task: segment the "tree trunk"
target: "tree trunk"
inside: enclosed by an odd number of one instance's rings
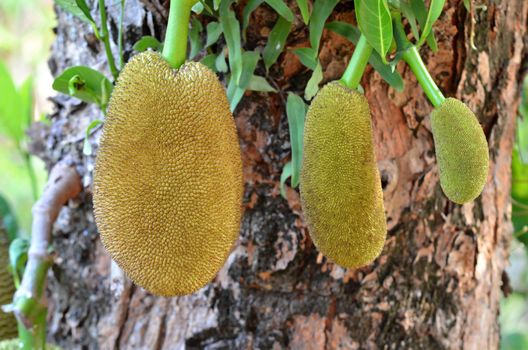
[[[476,113],[486,133],[490,148],[490,172],[484,192],[475,202],[460,206],[447,201],[440,188],[429,119],[432,109],[408,67],[401,63],[397,66],[406,81],[404,93],[395,92],[369,67],[362,81],[371,106],[377,155],[382,176],[389,231],[383,253],[371,266],[349,271],[327,261],[313,246],[302,216],[298,190],[288,189],[288,201],[279,196],[279,176],[290,155],[288,129],[284,103],[286,91],[302,92],[310,74],[289,49],[310,45],[306,27],[297,18],[286,49],[266,77],[280,88],[281,94],[246,93],[235,114],[243,156],[245,187],[244,214],[240,237],[227,263],[212,283],[193,295],[176,298],[158,298],[131,284],[109,258],[99,240],[92,212],[92,173],[95,156],[83,156],[82,145],[86,128],[90,121],[104,117],[98,109],[62,95],[52,97],[57,107],[49,126],[34,130],[34,149],[50,166],[67,157],[83,175],[83,199],[63,210],[55,226],[53,244],[58,255],[50,276],[49,340],[69,349],[285,349],[497,349],[499,342],[498,310],[511,234],[509,192],[510,188],[510,159],[523,59],[528,60],[526,36],[528,5],[526,0],[474,0],[472,14],[465,9],[462,0],[447,0],[442,16],[434,28],[440,51],[421,50],[430,72],[446,95],[462,99]],[[49,65],[54,76],[69,66],[83,64],[107,72],[103,47],[96,40],[90,26],[59,9],[57,35]],[[126,58],[132,54],[132,44],[143,35],[163,36],[168,0],[128,0],[126,6]],[[326,82],[340,77],[354,47],[339,35],[324,31],[320,55]],[[263,4],[252,14],[244,48],[263,47],[277,16],[271,8]],[[331,18],[353,22],[353,1],[341,1]],[[115,42],[119,6],[108,2]],[[96,153],[100,129],[89,137]],[[245,1],[234,8],[240,18]],[[256,73],[266,75],[262,65]]]

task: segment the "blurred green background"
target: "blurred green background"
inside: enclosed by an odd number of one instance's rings
[[[52,29],[55,25],[52,0],[0,0],[0,62],[11,74],[14,85],[20,88],[29,78],[32,83],[32,107],[31,118],[34,122],[51,111],[51,105],[46,98],[55,94],[51,88],[52,80],[46,63],[53,37]],[[524,83],[523,100],[519,113],[524,116],[524,121],[519,119],[515,149],[513,156],[513,213],[514,229],[516,238],[512,241],[510,263],[508,273],[513,291],[507,298],[502,297],[500,318],[501,330],[501,349],[516,350],[528,349],[528,258],[526,244],[528,244],[528,162],[528,79]],[[23,152],[19,151],[17,144],[6,130],[0,129],[0,195],[6,199],[15,213],[22,231],[28,234],[30,230],[31,218],[31,207],[35,200],[26,162],[23,155],[25,146],[23,138],[19,144]],[[43,163],[31,156],[39,194],[45,181],[46,174]],[[0,119],[3,111],[10,110],[1,104],[5,102],[6,77],[0,78]]]

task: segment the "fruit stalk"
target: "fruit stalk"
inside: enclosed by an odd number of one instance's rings
[[[340,81],[344,85],[351,89],[355,90],[358,87],[371,54],[372,48],[363,34],[361,36],[356,47],[348,65]]]
[[[403,52],[402,58],[410,67],[431,103],[435,108],[441,105],[445,98],[428,71],[416,47],[409,42],[405,33],[401,20],[401,15],[395,12],[392,14],[393,22],[393,26],[395,38],[399,51]]]
[[[162,57],[169,63],[172,68],[177,69],[183,64],[184,64],[187,56],[187,40],[191,10],[197,0],[172,0],[170,4],[170,8],[166,34],[162,53]]]
[[[45,340],[45,331],[47,304],[45,297],[45,289],[47,272],[52,263],[51,257],[48,250],[51,236],[51,229],[62,207],[69,199],[74,198],[81,192],[81,181],[77,172],[71,167],[60,162],[52,170],[46,187],[41,197],[35,204],[32,211],[33,216],[31,242],[28,254],[28,260],[20,286],[13,298],[13,303],[10,308],[15,314],[19,322],[19,335],[23,342],[29,342],[33,344],[23,344],[23,349],[38,349],[43,348]]]

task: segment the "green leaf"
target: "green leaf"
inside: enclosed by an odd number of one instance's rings
[[[386,63],[386,59],[385,57],[391,45],[393,36],[392,25],[392,20],[389,8],[386,0],[354,0],[356,15],[359,27],[362,33],[373,48],[378,52],[384,63]]]
[[[281,0],[265,0],[267,4],[271,6],[277,13],[289,22],[293,22],[294,18],[294,16],[292,12],[286,4]]]
[[[303,136],[305,117],[307,111],[307,107],[302,98],[295,94],[289,93],[287,98],[286,109],[288,121],[292,156],[291,184],[294,188],[299,185],[300,173],[302,164],[303,144]]]
[[[215,64],[217,57],[217,55],[215,54],[210,54],[202,58],[200,62],[206,66],[210,69],[216,72],[218,72]],[[224,59],[224,63],[225,65],[225,61]],[[227,65],[226,68],[227,70]]]
[[[110,94],[113,89],[113,85],[103,74],[88,67],[82,66],[74,66],[67,69],[58,76],[54,81],[52,86],[54,90],[80,99],[85,102],[94,103],[101,107],[105,94]],[[105,92],[102,88],[103,83],[105,87]],[[73,91],[69,90],[73,87]]]
[[[445,0],[431,0],[429,9],[425,23],[423,26],[421,35],[419,40],[417,44],[418,47],[422,45],[425,41],[431,32],[433,24],[440,16],[442,12],[443,7],[445,3]]]
[[[217,57],[215,63],[216,71],[218,72],[225,73],[228,71],[228,67],[223,50]]]
[[[309,80],[305,89],[305,99],[309,101],[310,100],[316,95],[319,90],[319,85],[323,78],[323,76],[322,67],[320,63],[317,63],[317,65],[311,76],[310,80]]]
[[[163,47],[163,45],[159,40],[152,36],[144,36],[136,42],[133,46],[133,49],[138,52],[142,52],[148,50],[146,49],[150,49],[161,52]]]
[[[268,41],[263,51],[263,58],[267,71],[274,64],[283,50],[288,36],[292,26],[292,23],[283,17],[279,17],[271,32],[269,36]]]
[[[250,80],[248,85],[247,86],[247,90],[262,92],[277,92],[277,90],[270,85],[265,78],[261,76],[253,75]]]
[[[203,27],[201,23],[197,18],[193,18],[191,21],[191,30],[189,31],[190,47],[189,55],[189,59],[192,59],[199,53],[203,46],[201,40],[200,33],[203,29]]]
[[[314,70],[316,67],[318,63],[317,54],[313,48],[299,48],[294,50],[294,54],[298,56],[302,64],[309,68],[309,69]]]
[[[86,0],[75,0],[76,4],[78,7],[90,22],[95,23],[95,22],[92,16],[91,15],[90,10],[88,6],[85,1]]]
[[[12,241],[9,247],[9,258],[11,270],[13,274],[15,281],[16,286],[18,287],[22,278],[26,262],[27,262],[29,248],[30,246],[28,240],[21,238],[17,238]]]
[[[0,131],[10,137],[18,148],[24,136],[24,129],[28,126],[31,119],[30,111],[32,106],[25,105],[32,102],[31,95],[31,81],[27,81],[22,85],[20,93],[17,89],[8,70],[6,65],[0,61],[0,92],[1,96],[0,101]]]
[[[223,31],[223,29],[221,23],[217,22],[211,22],[206,26],[207,38],[205,48],[209,47],[218,41],[219,38]]]
[[[249,0],[245,7],[244,6],[243,15],[243,23],[242,25],[244,36],[245,39],[245,33],[248,26],[251,13],[261,4],[265,1],[263,0]]]
[[[297,0],[297,4],[300,10],[303,21],[305,25],[308,25],[310,20],[310,14],[307,0]]]
[[[229,8],[233,0],[225,0],[220,3],[220,21],[224,30],[224,34],[229,52],[229,65],[231,72],[231,78],[238,84],[242,71],[242,55],[240,31],[239,23],[234,12]]]
[[[326,21],[339,1],[340,0],[315,0],[311,18],[310,17],[309,29],[310,43],[313,50],[313,59],[317,61],[317,54],[318,56],[320,42],[324,27]]]
[[[286,199],[286,195],[285,184],[286,180],[292,176],[292,163],[290,160],[283,168],[280,178],[280,192],[282,197]]]
[[[70,13],[78,18],[83,21],[89,23],[94,23],[93,19],[91,15],[88,18],[86,15],[83,11],[78,5],[76,0],[54,0],[57,5],[62,9],[65,11]]]
[[[234,81],[232,75],[230,81],[228,85],[227,93],[227,97],[230,103],[230,107],[232,112],[233,112],[240,101],[244,93],[250,82],[252,77],[258,61],[260,57],[260,53],[253,51],[244,52],[242,59],[243,65],[241,76],[239,82]]]
[[[403,91],[404,86],[404,82],[399,72],[393,69],[390,64],[385,64],[377,52],[373,51],[369,59],[369,62],[372,66],[382,77],[388,84],[398,91]],[[349,23],[334,21],[326,25],[326,28],[333,31],[338,34],[343,36],[355,44],[358,42],[361,34],[359,30]]]
[[[6,198],[0,194],[0,216],[1,222],[7,233],[9,241],[13,241],[18,235],[19,229],[18,223],[14,212],[8,202]]]
[[[84,155],[88,156],[92,155],[92,147],[90,141],[89,143],[89,138],[91,133],[93,129],[100,125],[102,125],[104,122],[101,120],[98,119],[91,122],[86,129],[85,133],[85,137],[83,145],[83,151]]]
[[[423,29],[426,23],[428,11],[423,0],[405,0],[406,2],[410,2],[411,9],[405,11],[410,11],[414,16],[417,20],[423,31]],[[429,34],[426,39],[429,46],[433,52],[436,52],[438,49],[433,30]],[[420,39],[420,35],[414,35],[417,41]]]

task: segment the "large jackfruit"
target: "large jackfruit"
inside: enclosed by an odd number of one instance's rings
[[[333,82],[322,88],[313,101],[307,114],[304,133],[304,146],[303,163],[301,171],[301,200],[304,214],[308,224],[311,236],[317,248],[332,261],[346,268],[356,268],[372,262],[380,253],[384,244],[386,233],[386,225],[380,176],[377,168],[373,144],[370,111],[366,98],[356,91]]]
[[[136,56],[125,66],[112,93],[98,153],[94,177],[94,196],[95,216],[102,242],[112,257],[134,282],[155,294],[169,296],[189,294],[201,288],[211,280],[223,265],[239,233],[243,187],[241,158],[236,129],[224,89],[213,72],[200,63],[190,62],[175,70],[157,53],[146,52]]]
[[[483,131],[475,115],[463,102],[453,98],[447,98],[441,105],[434,110],[431,116],[431,123],[440,178],[440,183],[444,193],[451,201],[461,204],[474,200],[482,191],[487,180],[489,163],[488,145]]]
[[[9,244],[6,233],[2,228],[2,224],[0,221],[0,306],[9,304],[11,303],[15,292],[15,288],[12,276],[8,269],[9,263]],[[13,338],[18,335],[17,324],[13,313],[4,313],[0,308],[0,340]]]
[[[0,350],[19,350],[21,349],[20,345],[20,341],[18,338],[14,339],[0,341]],[[62,349],[57,346],[49,344],[46,345],[46,350],[60,350]]]

